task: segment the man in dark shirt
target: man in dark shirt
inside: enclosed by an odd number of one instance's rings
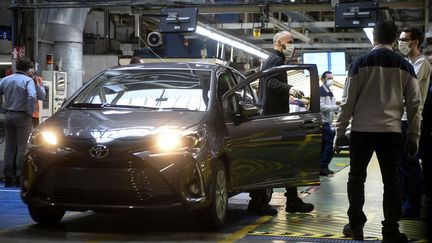
[[[266,115],[285,113],[289,113],[289,97],[292,86],[288,84],[286,72],[281,72],[276,75],[264,76],[259,82],[258,98],[263,108],[263,114]],[[283,31],[275,34],[273,39],[274,49],[264,63],[261,70],[265,70],[274,67],[284,65],[286,59],[291,58],[294,50],[294,39],[291,33],[287,31]],[[270,206],[269,203],[271,199],[271,189],[266,190],[258,190],[250,192],[251,199],[248,206],[248,212],[255,213],[261,215],[273,215],[277,214],[277,210]],[[285,197],[287,197],[286,212],[291,213],[300,212],[302,213],[311,212],[314,208],[313,204],[303,202],[298,196],[296,187],[286,188]]]
[[[259,84],[258,97],[263,109],[263,113],[267,115],[269,114],[288,113],[290,107],[285,104],[289,104],[289,92],[292,86],[288,84],[286,72],[280,72],[280,73],[264,77],[260,79]],[[288,32],[279,32],[274,37],[274,49],[266,60],[262,66],[261,70],[266,70],[273,67],[284,65],[286,57],[285,58],[285,53],[291,57],[294,48],[293,45],[293,36]]]

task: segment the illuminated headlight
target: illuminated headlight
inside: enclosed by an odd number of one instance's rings
[[[49,144],[53,145],[57,145],[57,139],[56,135],[52,132],[48,131],[45,131],[41,132],[43,138],[45,142],[47,142]]]
[[[30,138],[30,144],[37,146],[46,145],[57,145],[58,143],[57,137],[54,132],[50,131],[36,131],[34,132],[33,132]]]
[[[180,137],[167,133],[163,133],[165,134],[160,134],[157,139],[157,145],[161,150],[168,151],[176,149],[178,149],[181,145]]]
[[[191,150],[198,147],[200,142],[200,138],[198,134],[190,134],[181,136],[177,134],[167,133],[162,133],[164,134],[159,134],[157,138],[157,148],[160,150],[165,152],[170,151],[186,151]]]

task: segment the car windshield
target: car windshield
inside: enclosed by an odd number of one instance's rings
[[[100,76],[87,87],[75,98],[70,107],[92,108],[107,107],[116,107],[137,108],[161,111],[176,110],[201,111],[207,110],[211,74],[211,70],[172,70],[162,69],[156,70],[109,70]]]

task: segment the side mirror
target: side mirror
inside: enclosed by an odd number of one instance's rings
[[[247,118],[256,116],[261,114],[262,110],[258,105],[252,103],[244,102],[246,101],[241,101],[240,100],[239,105],[241,108],[241,114],[242,116]]]

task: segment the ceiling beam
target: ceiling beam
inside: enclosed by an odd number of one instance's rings
[[[156,14],[160,13],[160,9],[155,9],[147,10],[148,7],[158,8],[163,7],[174,7],[178,5],[174,4],[164,4],[162,0],[160,4],[155,4],[155,1],[143,0],[121,0],[107,1],[101,0],[99,1],[55,1],[31,3],[12,3],[8,6],[13,8],[28,9],[53,8],[73,8],[96,7],[115,7],[128,6],[142,8],[142,11],[147,11],[147,14]],[[199,14],[214,14],[237,13],[260,13],[261,11],[259,4],[203,4],[189,4],[185,3],[183,7],[199,7]],[[301,3],[269,3],[269,12],[276,12],[299,11],[303,12],[314,11],[334,11],[334,9],[330,3],[313,3],[309,4]],[[400,9],[424,9],[426,0],[420,0],[418,1],[380,2],[379,5],[380,8]],[[6,7],[6,4],[2,4],[2,7]]]
[[[335,28],[335,21],[318,21],[316,22],[280,22],[290,28]],[[246,29],[252,29],[261,26],[261,23],[257,22],[250,22],[246,23],[224,23],[214,24],[210,26],[220,29],[229,29],[233,30]],[[406,26],[410,25],[417,26],[422,26],[425,24],[424,21],[395,21],[395,24],[399,26]],[[263,27],[266,29],[273,29],[279,27],[272,23],[268,23]]]
[[[282,22],[282,23],[290,28],[332,28],[336,27],[334,21],[325,21],[321,22]],[[261,26],[261,23],[257,22],[254,23],[251,22],[247,23],[223,23],[211,25],[214,27],[220,29],[252,29]],[[267,23],[265,26],[266,29],[272,29],[276,27],[277,29],[277,26],[272,23]]]
[[[309,32],[308,35],[311,38],[323,39],[328,38],[344,39],[361,38],[367,38],[366,34],[362,31],[358,32],[340,32],[330,33],[332,32],[326,33],[317,33]]]
[[[360,43],[356,42],[358,43],[308,43],[310,44],[304,43],[296,43],[295,46],[296,49],[337,49],[356,48],[362,48],[366,49],[374,47],[369,43]],[[271,49],[273,48],[273,44],[269,43],[271,44],[256,44],[260,47],[266,49]]]
[[[330,3],[323,3],[301,4],[294,3],[272,4],[268,4],[269,8],[269,12],[276,12],[299,11],[305,12],[316,11],[334,11],[334,9]],[[198,7],[200,14],[210,14],[233,13],[260,13],[261,10],[258,4],[254,5],[234,5],[219,5]],[[408,2],[408,1],[379,3],[379,7],[389,8],[394,9],[423,9],[425,5],[423,1],[429,1],[427,0],[422,1]]]
[[[312,40],[311,39],[303,34],[291,28],[283,22],[280,21],[271,16],[269,17],[268,18],[269,22],[278,27],[279,29],[289,31],[293,36],[294,37],[308,43]]]
[[[367,37],[363,31],[359,32],[346,32],[326,33],[317,33],[309,32],[306,36],[312,39],[325,39],[329,38],[340,39],[344,39],[363,38],[367,38]],[[270,40],[273,38],[274,34],[270,33],[265,33],[260,35],[260,37],[253,37],[252,34],[247,36],[242,37],[242,38],[258,40]]]

